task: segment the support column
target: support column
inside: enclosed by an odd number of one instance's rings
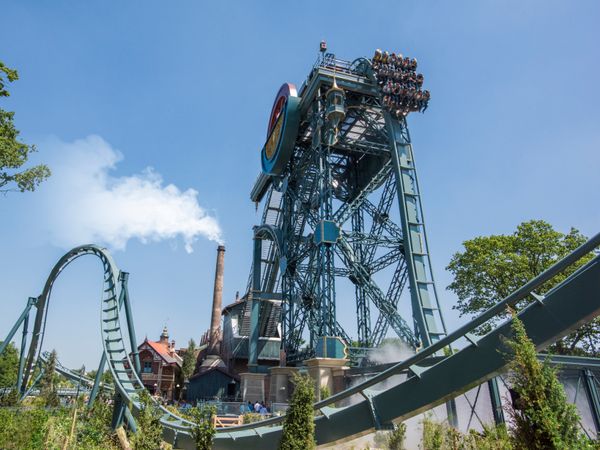
[[[259,331],[258,327],[260,308],[260,302],[259,298],[260,294],[262,245],[262,240],[255,235],[254,240],[253,271],[251,298],[251,306],[250,329],[248,347],[248,370],[255,373],[257,368]]]
[[[505,422],[499,389],[498,385],[498,381],[496,377],[495,377],[487,381],[490,394],[490,397],[493,414],[496,425],[504,424]]]
[[[119,309],[123,304],[125,307],[125,312],[130,343],[133,359],[134,368],[139,377],[141,374],[141,367],[139,358],[139,354],[135,331],[133,318],[128,292],[128,282],[129,272],[120,272],[119,279],[121,282],[121,292],[119,302]]]
[[[348,361],[347,359],[337,358],[313,358],[305,362],[308,369],[308,373],[315,382],[315,397],[317,401],[321,400],[320,391],[321,387],[327,387],[331,395],[343,390],[343,383],[340,383],[344,376],[344,372],[348,369],[347,365]]]
[[[270,397],[269,401],[272,403],[288,403],[291,397],[290,383],[294,373],[297,373],[299,369],[295,367],[273,367],[269,369],[270,373]]]
[[[241,381],[242,398],[244,402],[250,402],[254,403],[257,401],[266,401],[266,394],[265,383],[267,374],[259,373],[240,373]]]
[[[600,433],[600,397],[594,374],[589,369],[585,369],[583,372],[587,392],[589,396],[590,402],[590,408],[593,415],[597,433]]]
[[[17,385],[16,389],[20,395],[23,387],[21,386],[25,361],[25,353],[27,340],[27,336],[29,320],[29,314],[27,314],[24,319],[23,324],[22,340],[21,345],[19,360],[17,380]],[[28,301],[28,303],[32,301],[31,297]]]

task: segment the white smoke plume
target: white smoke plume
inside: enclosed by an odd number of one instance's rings
[[[394,340],[384,341],[383,345],[373,350],[369,354],[369,358],[373,363],[378,364],[394,363],[408,359],[410,357],[414,356],[415,352],[405,343],[398,339],[392,339]]]
[[[40,187],[44,202],[47,223],[53,242],[62,247],[70,247],[86,243],[99,243],[116,250],[123,250],[130,239],[138,239],[143,243],[182,238],[187,253],[192,252],[193,243],[200,237],[222,243],[222,232],[216,219],[208,214],[198,203],[198,192],[192,189],[183,191],[173,184],[165,184],[160,174],[149,166],[139,174],[117,177],[110,174],[124,157],[99,136],[94,135],[70,143],[56,141],[50,144],[51,153],[45,149],[44,153],[53,155],[51,178]]]

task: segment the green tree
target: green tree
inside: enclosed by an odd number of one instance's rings
[[[464,242],[464,251],[455,253],[446,269],[452,273],[454,281],[447,287],[457,295],[459,301],[453,308],[458,310],[461,316],[469,315],[473,317],[486,310],[538,275],[586,241],[586,237],[573,227],[567,235],[554,230],[550,224],[541,220],[532,220],[519,225],[512,235],[495,235],[478,237]],[[559,354],[583,354],[593,356],[600,356],[600,319],[596,319],[558,342],[550,350]],[[591,254],[540,287],[538,294],[542,294],[572,273],[580,266],[592,258]],[[479,334],[486,334],[494,324],[507,316],[503,315],[478,329]],[[529,298],[518,304],[519,308],[533,300]]]
[[[16,386],[18,366],[18,351],[11,341],[0,356],[0,387],[11,387]]]
[[[216,432],[212,418],[216,413],[216,408],[213,406],[198,406],[193,408],[189,412],[190,418],[194,425],[192,428],[191,433],[198,450],[211,450],[213,439]]]
[[[161,447],[162,439],[162,426],[160,422],[161,414],[160,410],[145,389],[140,394],[139,400],[140,404],[140,410],[136,420],[138,429],[132,439],[133,448],[136,450],[156,450]]]
[[[19,132],[14,125],[14,112],[10,112],[0,108],[0,192],[17,191],[33,191],[39,183],[49,177],[51,172],[47,166],[42,164],[25,169],[21,169],[31,154],[36,151],[35,146],[26,144],[19,140]],[[10,95],[5,85],[18,79],[17,71],[6,66],[0,60],[0,97],[6,97]]]
[[[182,373],[184,380],[188,380],[194,372],[196,361],[196,344],[194,340],[190,338],[186,351],[183,356],[182,369]]]
[[[316,447],[314,432],[315,434],[313,404],[315,397],[315,386],[313,380],[307,375],[294,374],[293,381],[295,386],[289,407],[284,421],[281,441],[279,447],[280,450],[310,450]]]
[[[509,367],[511,384],[515,394],[515,403],[509,412],[513,420],[514,426],[512,430],[515,448],[526,450],[577,449],[586,448],[588,442],[580,433],[578,424],[580,420],[575,405],[568,403],[564,390],[548,360],[542,362],[538,361],[536,348],[527,335],[523,324],[517,317],[513,311],[512,337],[505,342],[510,350],[510,362]]]
[[[44,372],[39,382],[40,392],[40,396],[43,400],[46,407],[56,407],[60,404],[58,395],[57,393],[55,375],[55,370],[57,359],[57,354],[54,349],[50,354],[44,366]]]

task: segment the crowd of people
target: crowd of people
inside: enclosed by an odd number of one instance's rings
[[[270,411],[263,400],[263,402],[256,401],[254,404],[252,402],[248,401],[246,406],[243,402],[240,406],[240,414],[250,413],[254,413],[259,414],[264,416],[265,415],[270,414]]]
[[[422,90],[424,78],[422,74],[416,73],[417,65],[417,60],[409,58],[399,54],[384,52],[378,49],[375,53],[372,59],[372,66],[378,83],[383,93],[383,104],[397,117],[405,116],[410,112],[423,112],[427,109],[430,96],[429,90]]]

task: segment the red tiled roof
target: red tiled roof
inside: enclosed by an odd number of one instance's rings
[[[169,344],[164,342],[159,342],[151,341],[146,339],[138,348],[144,345],[144,344],[148,344],[153,350],[161,356],[166,363],[171,364],[176,364],[181,366],[182,362],[182,358],[173,351],[169,351]]]

